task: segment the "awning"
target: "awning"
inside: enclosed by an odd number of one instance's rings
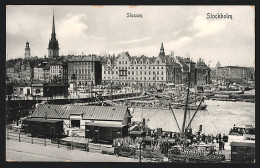
[[[122,124],[118,125],[120,124],[116,125],[118,124],[111,124],[97,123],[87,123],[84,125],[92,126],[105,127],[110,127],[121,128],[125,126],[126,125],[120,125]]]

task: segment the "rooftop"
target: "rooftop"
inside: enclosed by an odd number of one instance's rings
[[[60,119],[69,119],[70,115],[73,114],[82,114],[82,118],[84,119],[93,120],[99,120],[116,121],[120,121],[124,119],[126,113],[128,113],[128,117],[130,115],[126,106],[90,106],[70,105],[57,105],[43,104],[39,104],[36,109],[32,115],[33,118],[44,118],[47,114],[47,118]]]

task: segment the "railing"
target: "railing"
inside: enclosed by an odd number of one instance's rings
[[[13,140],[15,141],[28,143],[35,144],[40,144],[44,146],[53,146],[59,148],[66,148],[70,150],[78,149],[83,150],[88,152],[89,151],[87,142],[86,144],[80,144],[76,142],[71,141],[67,141],[65,142],[58,138],[49,138],[41,136],[33,136],[20,131],[20,130],[15,131],[8,128],[6,130],[6,136],[7,140]]]

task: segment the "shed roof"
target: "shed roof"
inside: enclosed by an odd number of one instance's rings
[[[105,127],[110,127],[121,128],[125,126],[125,125],[110,124],[98,123],[87,123],[84,125],[91,126]]]
[[[39,104],[36,109],[32,115],[32,117],[37,118],[44,118],[46,112],[47,118],[56,118],[69,119],[71,113],[72,114],[82,114],[82,119],[97,120],[118,121],[119,121],[123,120],[126,113],[130,118],[130,114],[126,106],[90,106],[70,105],[57,105],[43,104]]]
[[[23,120],[26,121],[30,121],[41,122],[54,123],[62,121],[63,120],[52,120],[40,118],[27,118]]]

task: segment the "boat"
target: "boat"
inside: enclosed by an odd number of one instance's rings
[[[252,125],[238,126],[234,125],[231,129],[229,133],[228,140],[230,142],[234,141],[237,142],[251,142],[255,141],[255,129]]]
[[[197,105],[192,104],[194,105],[190,104],[192,105],[188,105],[187,109],[190,110],[197,110],[195,109],[199,108],[199,110],[205,110],[207,106],[205,103],[203,104],[199,105],[201,106]],[[184,105],[183,110],[185,107]]]
[[[238,142],[251,143],[255,143],[255,127],[251,125],[247,125],[237,126],[235,125],[230,129],[228,137],[228,142],[226,147],[225,145],[225,149],[227,147],[228,149],[231,148],[231,143],[234,142]]]

